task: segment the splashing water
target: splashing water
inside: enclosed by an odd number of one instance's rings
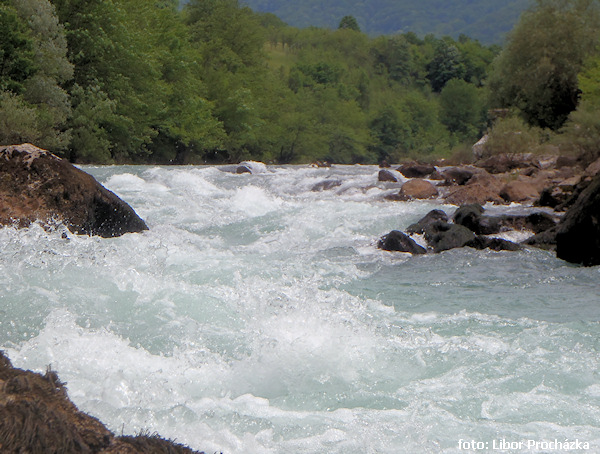
[[[135,433],[146,429],[207,452],[242,453],[338,453],[461,452],[460,440],[473,440],[481,443],[579,440],[590,444],[590,453],[600,449],[600,269],[570,266],[544,251],[498,252],[463,249],[416,257],[377,250],[376,239],[393,229],[403,229],[434,208],[455,209],[435,202],[383,202],[383,194],[396,190],[392,184],[377,184],[377,167],[358,166],[317,169],[302,167],[260,168],[260,173],[236,175],[211,167],[118,167],[84,167],[131,205],[149,225],[150,231],[109,239],[73,235],[65,231],[46,232],[37,225],[24,230],[0,228],[0,344],[16,366],[41,371],[51,363],[79,408],[103,420],[114,432]],[[314,193],[312,186],[327,179],[340,179],[340,186]]]

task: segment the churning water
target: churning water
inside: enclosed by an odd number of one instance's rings
[[[112,239],[71,235],[60,228],[50,233],[37,226],[22,230],[0,228],[0,344],[17,367],[43,371],[49,363],[67,385],[70,398],[83,410],[101,419],[116,433],[132,434],[146,429],[208,453],[454,453],[470,447],[505,448],[503,452],[551,452],[566,440],[589,444],[589,452],[600,452],[600,267],[580,268],[556,259],[552,253],[531,249],[515,252],[476,251],[469,248],[419,256],[377,250],[376,239],[393,229],[403,229],[434,208],[455,209],[435,202],[385,202],[381,196],[394,189],[377,182],[377,167],[359,166],[316,169],[305,167],[255,167],[257,173],[237,175],[211,167],[88,167],[84,168],[135,208],[151,230]],[[319,193],[310,189],[327,178],[342,184]]]

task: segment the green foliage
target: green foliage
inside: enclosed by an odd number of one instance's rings
[[[479,91],[475,86],[460,79],[452,79],[445,85],[440,94],[440,121],[447,127],[450,132],[455,133],[462,139],[476,140],[485,126],[485,112],[484,105],[480,97]]]
[[[361,31],[358,22],[354,16],[347,15],[342,18],[339,24],[338,28],[341,29],[347,29],[359,32]]]
[[[2,91],[0,94],[0,143],[7,144],[18,144],[27,142],[32,143],[36,143],[40,137],[40,132],[37,126],[37,117],[36,110],[25,102],[21,96],[8,91]]]
[[[439,40],[435,48],[433,58],[427,66],[428,76],[432,88],[435,92],[439,92],[443,89],[447,82],[453,79],[462,79],[466,74],[466,68],[459,50],[454,44],[445,40]]]
[[[13,7],[2,2],[0,5],[0,37],[0,90],[8,90],[17,94],[21,93],[24,89],[23,85],[25,80],[35,72],[35,65],[32,39],[26,23],[18,16],[17,12]]]
[[[576,108],[579,95],[577,76],[586,57],[595,49],[599,34],[600,14],[598,2],[593,0],[538,0],[536,6],[524,13],[509,38],[508,44],[495,63],[491,83],[492,101],[496,106],[517,108],[529,124],[556,130],[563,124],[570,112]]]
[[[538,128],[532,127],[525,123],[521,118],[515,116],[511,116],[506,118],[498,119],[489,132],[488,136],[488,140],[485,145],[485,150],[484,157],[500,154],[515,154],[535,152],[539,148],[541,141],[541,132]]]

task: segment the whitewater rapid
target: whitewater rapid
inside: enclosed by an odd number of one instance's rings
[[[534,249],[512,252],[475,251],[469,248],[419,256],[377,250],[376,240],[393,229],[403,229],[436,207],[451,213],[456,208],[436,201],[384,202],[383,196],[398,189],[391,183],[378,183],[376,166],[340,166],[329,169],[299,166],[271,167],[256,165],[253,174],[234,174],[215,167],[85,166],[85,170],[129,203],[150,227],[149,231],[111,239],[73,235],[61,227],[50,233],[40,227],[0,228],[0,349],[5,350],[15,366],[41,371],[51,364],[79,408],[97,417],[116,433],[155,432],[208,453],[465,453],[463,439],[498,446],[500,442],[581,440],[591,446],[586,452],[600,452],[600,267],[582,268],[558,260],[552,253]],[[310,190],[323,180],[340,180],[338,185],[326,191]],[[493,212],[527,210],[515,207],[488,207]],[[555,452],[523,448],[497,452]]]

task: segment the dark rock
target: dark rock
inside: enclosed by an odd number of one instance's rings
[[[398,180],[391,171],[383,169],[379,171],[378,176],[378,181],[383,182],[397,182]]]
[[[548,250],[556,250],[556,238],[557,228],[556,226],[552,228],[544,231],[526,239],[521,244],[543,249]]]
[[[417,222],[409,226],[406,231],[410,234],[423,234],[427,226],[437,221],[441,221],[446,222],[449,220],[448,216],[443,210],[435,209],[426,214],[426,215]]]
[[[464,185],[473,177],[474,173],[473,171],[462,167],[451,167],[442,172],[444,178],[447,185]]]
[[[556,252],[558,257],[569,262],[591,266],[600,264],[600,175],[597,175],[580,195],[574,204],[567,211],[559,223],[556,238]]]
[[[451,224],[441,221],[437,221],[424,228],[425,238],[429,246],[431,246],[434,252],[440,252],[451,249],[463,247],[470,241],[475,240],[475,234],[467,228],[461,225]]]
[[[74,233],[113,237],[132,232],[139,232],[148,229],[144,221],[138,217],[134,210],[113,193],[102,186],[91,176],[62,159],[46,151],[29,144],[0,147],[0,224],[11,225],[16,221],[17,225],[24,227],[38,220],[48,225],[56,220],[61,221]]]
[[[517,251],[522,249],[522,246],[516,243],[506,240],[498,238],[490,238],[485,236],[479,235],[472,240],[466,243],[464,246],[474,248],[479,250],[488,249],[499,251]]]
[[[409,178],[424,178],[432,174],[436,169],[433,165],[413,163],[405,164],[398,168],[398,170],[404,177]]]
[[[455,224],[462,225],[468,228],[472,231],[476,233],[480,233],[480,223],[484,209],[481,205],[477,203],[460,206],[455,212],[453,216],[453,221]]]
[[[319,192],[341,186],[342,182],[341,180],[327,179],[329,180],[324,180],[314,185],[311,190],[314,192]]]
[[[519,217],[512,217],[513,221],[511,225],[515,228],[530,230],[536,233],[540,233],[556,227],[556,221],[550,214],[543,212],[536,212],[525,216]],[[507,218],[511,221],[511,216]]]
[[[112,433],[97,419],[81,411],[69,400],[64,383],[60,382],[56,373],[50,369],[43,375],[13,367],[7,357],[0,350],[0,449],[2,453],[88,453],[111,454],[124,453],[131,454],[154,453],[194,454],[191,449],[179,444],[159,438],[158,435],[141,435],[134,437],[117,437]]]
[[[377,247],[387,251],[392,251],[407,252],[413,254],[426,254],[426,249],[419,245],[407,235],[397,230],[393,230],[388,234],[383,236],[379,241]]]

